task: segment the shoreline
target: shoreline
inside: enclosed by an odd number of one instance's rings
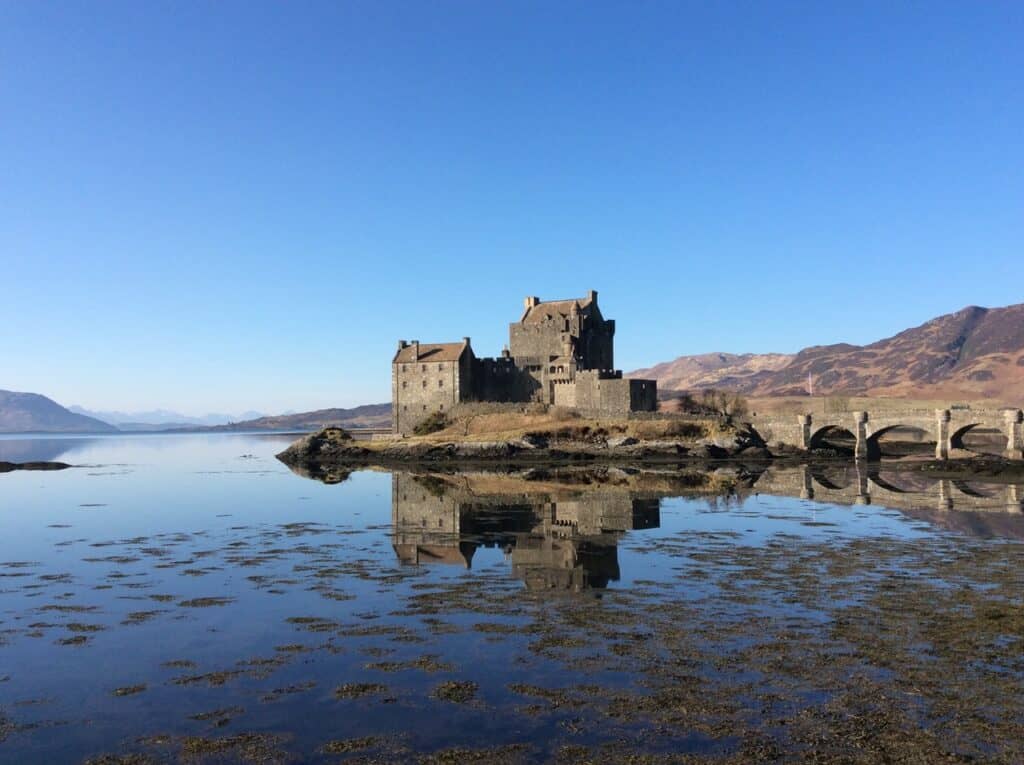
[[[339,429],[330,428],[301,437],[275,457],[289,468],[318,473],[368,468],[397,469],[427,469],[436,471],[486,469],[499,471],[536,468],[582,467],[636,469],[677,467],[714,469],[731,466],[771,467],[863,465],[868,472],[879,469],[925,473],[937,478],[981,477],[1009,482],[1024,480],[1024,461],[983,454],[946,460],[910,455],[867,462],[840,454],[827,455],[795,449],[775,450],[745,442],[740,432],[730,445],[720,438],[717,443],[691,443],[662,441],[595,444],[587,442],[572,441],[550,444],[516,440],[488,441],[402,441],[382,442],[372,447],[352,439]]]

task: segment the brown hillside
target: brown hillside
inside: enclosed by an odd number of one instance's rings
[[[727,388],[758,396],[783,396],[806,395],[808,376],[813,380],[815,395],[853,395],[947,399],[952,398],[991,399],[1013,402],[1024,401],[1024,303],[1003,308],[989,309],[974,306],[943,316],[866,346],[843,344],[806,348],[790,358],[780,354],[746,355],[715,354],[684,357],[633,374],[654,376],[663,390],[690,390],[713,387]],[[737,360],[714,369],[705,367],[708,356]]]

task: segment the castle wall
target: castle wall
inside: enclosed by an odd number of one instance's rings
[[[585,370],[577,373],[575,383],[575,405],[578,409],[590,412],[623,415],[636,411],[654,411],[657,407],[655,381],[643,380],[623,379],[620,373],[602,373],[592,370]]]
[[[613,349],[615,326],[614,320],[608,320],[597,323],[591,322],[591,327],[580,336],[577,353],[580,358],[580,368],[600,370],[615,370]]]
[[[553,385],[553,405],[562,407],[576,408],[577,402],[576,391],[577,387],[574,381],[569,383],[561,383]]]
[[[532,375],[516,365],[513,359],[506,357],[477,359],[474,375],[473,399],[481,401],[508,402],[522,402],[531,401],[540,389],[540,385]]]
[[[657,397],[657,384],[655,380],[629,379],[630,391],[631,411],[638,412],[652,412],[657,411],[658,406]]]
[[[472,388],[472,366],[466,363],[466,355],[459,361],[397,363],[393,365],[393,414],[394,430],[404,435],[410,434],[417,425],[436,411],[449,412],[460,400],[465,400]]]

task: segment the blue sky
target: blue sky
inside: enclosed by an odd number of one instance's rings
[[[337,3],[7,2],[0,8],[0,388],[34,391],[95,408],[176,408],[185,412],[302,409],[388,400],[390,358],[398,337],[433,341],[472,336],[478,355],[498,352],[526,294],[555,298],[599,290],[605,313],[618,321],[617,363],[627,369],[704,351],[793,351],[809,344],[871,341],[969,304],[1001,305],[1024,301],[1020,261],[1024,228],[1024,3],[998,3],[382,2]]]

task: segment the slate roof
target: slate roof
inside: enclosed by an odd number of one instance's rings
[[[464,350],[468,348],[468,344],[461,342],[453,343],[419,344],[419,358],[416,358],[414,346],[411,344],[397,352],[392,363],[408,363],[431,362],[458,361],[461,357]]]
[[[541,302],[527,310],[522,319],[522,323],[539,323],[547,320],[572,315],[574,308],[578,312],[582,312],[592,304],[590,297],[584,298]]]

